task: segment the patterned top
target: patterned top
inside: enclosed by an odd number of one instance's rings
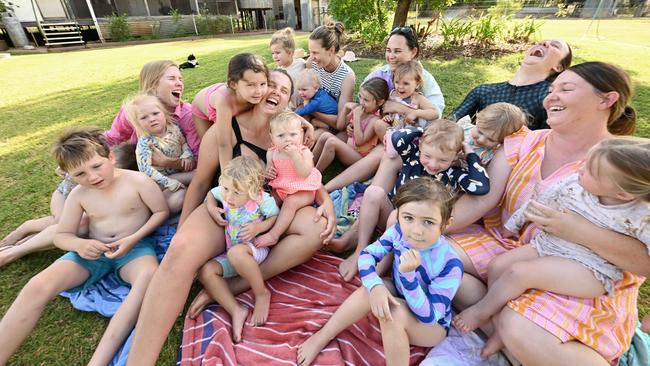
[[[325,89],[337,102],[340,96],[343,82],[347,75],[351,73],[354,74],[354,71],[341,59],[339,64],[334,72],[329,72],[323,69],[318,67],[315,63],[312,63],[312,69],[316,71],[319,77],[321,83],[321,87]]]
[[[551,207],[571,210],[581,215],[597,226],[624,234],[638,239],[648,246],[650,256],[650,207],[646,204],[635,200],[621,204],[611,205],[600,204],[598,197],[586,191],[579,183],[579,175],[576,173],[546,189],[535,197],[536,200]],[[541,230],[532,240],[531,244],[535,246],[540,255],[557,256],[572,259],[584,265],[593,271],[596,277],[604,286],[608,294],[613,295],[614,289],[614,283],[623,279],[623,274],[622,270],[586,247],[565,240]],[[508,230],[516,233],[526,223],[524,212],[528,206],[527,202],[516,210],[504,226]]]
[[[594,349],[606,359],[614,364],[616,359],[628,349],[636,327],[638,290],[644,278],[625,271],[623,280],[616,283],[613,297],[604,295],[594,299],[584,299],[531,289],[518,298],[509,302],[508,306],[565,342],[576,340]],[[546,138],[551,130],[531,131],[525,127],[506,138],[503,145],[507,161],[512,169],[500,205],[484,216],[482,225],[472,225],[462,232],[450,235],[466,252],[476,269],[484,279],[487,275],[487,266],[494,257],[511,249],[530,242],[537,231],[535,224],[527,224],[520,233],[519,238],[514,239],[503,236],[503,225],[517,209],[530,200],[538,181],[548,186],[578,171],[583,161],[569,162],[545,178],[541,178],[541,164],[544,158]]]
[[[504,82],[491,84],[482,84],[471,90],[459,107],[453,113],[451,117],[457,120],[467,115],[473,118],[480,111],[489,105],[499,102],[507,102],[516,105],[529,115],[528,127],[533,130],[549,128],[546,122],[547,116],[546,111],[543,106],[543,100],[547,96],[551,82],[544,80],[537,83],[528,85],[518,86],[513,85],[508,82]]]
[[[468,144],[480,158],[481,164],[485,167],[490,162],[499,146],[493,149],[477,146],[476,143],[471,135],[471,130],[476,126],[471,123],[471,119],[469,116],[465,116],[456,122],[463,128],[464,138],[464,142]]]
[[[215,199],[221,202],[225,211],[225,218],[228,223],[225,229],[227,249],[239,243],[238,235],[243,225],[250,223],[260,222],[270,217],[278,215],[279,209],[274,199],[264,191],[257,201],[253,200],[247,201],[243,206],[236,208],[229,207],[226,201],[223,199],[220,186],[211,189],[211,193]]]
[[[441,117],[445,107],[445,101],[441,89],[433,76],[428,71],[423,68],[423,79],[422,94],[435,105]],[[376,69],[367,76],[364,80],[364,82],[374,77],[379,77],[387,81],[388,85],[390,91],[394,90],[394,86],[393,77],[388,64],[387,64]]]
[[[195,158],[198,159],[199,146],[201,141],[195,127],[192,116],[192,107],[190,103],[182,102],[176,108],[174,112],[175,123],[179,126]],[[125,109],[122,107],[114,119],[110,129],[104,133],[107,142],[110,147],[115,146],[123,142],[129,141],[133,144],[137,143],[138,138],[135,130],[128,119]]]
[[[306,178],[301,177],[297,172],[292,159],[277,159],[276,157],[279,151],[277,147],[273,146],[269,151],[272,152],[273,160],[273,165],[276,171],[276,178],[269,182],[270,186],[278,193],[282,196],[290,195],[300,191],[317,191],[322,185],[322,174],[314,167],[310,173]],[[300,146],[301,153],[309,149],[305,146]]]
[[[403,273],[399,272],[400,256],[405,251],[412,248],[402,233],[398,223],[390,228],[375,242],[363,249],[358,259],[358,266],[363,286],[370,290],[377,285],[383,284],[382,280],[376,272],[376,265],[383,258],[392,252],[394,256],[392,271],[393,281],[398,292],[406,301],[411,311],[422,324],[439,324],[448,330],[450,325],[451,317],[451,302],[460,285],[463,272],[463,263],[444,237],[440,236],[437,242],[427,248],[419,250],[421,257],[421,264],[416,270]]]
[[[474,153],[466,154],[467,167],[452,166],[446,171],[437,173],[433,176],[426,172],[423,165],[419,162],[419,138],[423,133],[423,129],[419,127],[415,128],[406,128],[395,131],[391,136],[391,141],[395,149],[402,160],[402,167],[399,173],[398,178],[390,196],[396,195],[398,188],[407,181],[422,176],[429,176],[438,181],[446,185],[455,191],[461,190],[469,194],[476,195],[483,195],[488,193],[490,188],[487,172],[480,163],[480,158]]]
[[[390,100],[404,105],[410,108],[417,110],[419,107],[418,105],[412,102],[413,97],[401,98],[395,94],[393,89],[393,91],[391,91]],[[406,126],[405,115],[399,113],[395,113],[391,115],[392,121],[391,128],[402,128]],[[428,122],[428,121],[418,117],[417,125],[424,128]]]
[[[166,176],[178,172],[177,170],[170,168],[152,166],[152,150],[151,146],[155,146],[159,150],[166,156],[172,158],[184,159],[193,158],[193,154],[185,140],[179,127],[172,123],[168,123],[166,133],[162,138],[152,135],[143,136],[138,139],[136,147],[136,160],[140,171],[143,172],[156,181],[161,188],[176,191],[182,184],[178,181]]]
[[[327,92],[324,88],[319,88],[315,94],[305,105],[301,107],[296,109],[295,113],[301,116],[309,115],[316,112],[320,112],[326,114],[331,114],[335,115],[338,114],[338,106],[336,100],[330,95]]]

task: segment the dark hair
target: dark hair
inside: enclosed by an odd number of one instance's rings
[[[382,78],[378,77],[374,77],[361,84],[360,88],[365,90],[369,93],[374,97],[376,101],[383,100],[384,102],[388,100],[389,96],[389,90],[387,82]]]
[[[572,50],[569,44],[565,42],[567,46],[568,50],[568,52],[566,56],[560,60],[560,65],[562,69],[559,71],[551,70],[551,72],[547,78],[546,80],[552,82],[562,71],[566,70],[571,66],[572,60]]]
[[[407,45],[410,50],[417,49],[415,56],[417,58],[419,51],[419,46],[417,36],[413,28],[411,27],[395,27],[391,32],[386,40],[386,41],[396,34],[405,38]]]
[[[256,73],[264,73],[268,79],[269,72],[263,60],[259,56],[249,53],[243,53],[233,56],[230,60],[228,66],[228,84],[235,83],[242,79],[244,74],[248,69]]]
[[[448,187],[439,182],[427,177],[418,177],[405,183],[400,186],[394,199],[394,203],[398,210],[403,205],[411,202],[430,201],[440,208],[441,218],[441,227],[444,227],[450,219],[455,199],[455,195],[450,191]]]
[[[127,141],[116,146],[111,149],[115,158],[115,166],[118,168],[139,171],[137,163],[135,149],[136,151],[136,145],[131,143]]]
[[[342,22],[336,22],[330,17],[326,17],[323,25],[316,28],[312,31],[309,37],[310,40],[320,40],[322,48],[329,49],[334,48],[335,52],[338,52],[344,39],[344,32],[345,28]]]
[[[568,69],[578,75],[592,86],[597,94],[605,94],[609,92],[617,92],[619,96],[615,103],[610,108],[610,114],[607,123],[607,128],[609,132],[615,135],[632,135],[636,127],[636,120],[637,116],[634,108],[628,105],[629,100],[633,94],[632,85],[628,74],[619,67],[612,64],[601,62],[586,62],[571,67]]]
[[[291,87],[290,88],[290,95],[293,95],[294,93],[294,87],[293,80],[289,74],[285,69],[280,68],[276,68],[270,71],[280,73],[284,75],[289,79]]]

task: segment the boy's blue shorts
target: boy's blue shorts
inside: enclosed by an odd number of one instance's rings
[[[89,277],[85,282],[78,286],[67,290],[69,292],[79,292],[98,282],[103,277],[107,274],[113,272],[121,282],[128,286],[129,284],[123,281],[119,274],[119,270],[128,263],[140,257],[149,255],[156,258],[156,254],[154,248],[154,240],[150,238],[145,238],[139,242],[124,256],[113,259],[109,259],[103,255],[95,260],[84,259],[75,252],[68,252],[57,260],[67,260],[72,261],[82,266],[89,272]]]

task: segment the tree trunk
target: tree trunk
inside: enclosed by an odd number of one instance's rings
[[[412,0],[398,0],[397,7],[395,13],[391,30],[397,27],[405,26],[408,15],[408,13]]]

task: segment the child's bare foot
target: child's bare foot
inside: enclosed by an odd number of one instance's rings
[[[487,340],[485,345],[480,354],[482,358],[488,358],[493,355],[500,351],[505,346],[498,332],[495,330],[493,334]]]
[[[266,247],[274,245],[278,242],[279,238],[277,235],[270,233],[272,232],[268,232],[256,238],[252,241],[256,247]]]
[[[191,304],[188,310],[188,316],[192,319],[196,319],[206,307],[215,301],[204,291],[206,290],[201,290],[194,299]]]
[[[271,294],[269,290],[265,289],[264,293],[260,294],[255,294],[255,304],[253,312],[251,319],[251,323],[255,326],[263,325],[267,321],[270,303],[271,298]]]
[[[27,235],[18,229],[16,229],[10,233],[1,240],[0,241],[0,247],[9,246],[15,245],[16,244]]]
[[[480,310],[478,306],[474,305],[461,312],[461,313],[455,316],[452,321],[455,327],[462,333],[467,333],[471,332],[484,324],[488,321],[490,317],[490,313],[485,313]]]
[[[231,316],[232,324],[232,336],[233,342],[238,343],[242,340],[242,336],[241,336],[244,324],[249,312],[248,308],[240,305],[236,310]]]
[[[326,345],[329,343],[330,339],[328,339],[319,331],[310,337],[298,347],[297,354],[297,364],[301,366],[307,366],[311,364]]]
[[[358,254],[354,253],[349,257],[339,264],[339,272],[343,279],[348,282],[354,278],[358,271],[358,263],[357,265],[358,258]]]
[[[642,330],[647,333],[650,333],[650,314],[649,314],[645,316],[642,321],[641,330]]]

